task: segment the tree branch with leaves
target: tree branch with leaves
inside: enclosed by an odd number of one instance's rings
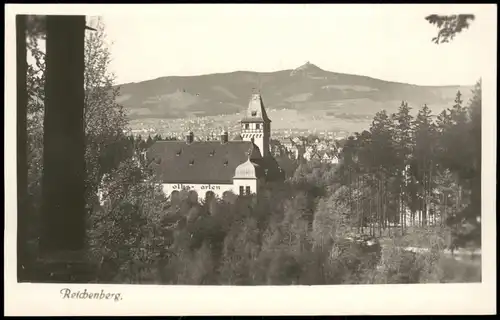
[[[476,17],[472,14],[444,15],[431,14],[425,18],[429,23],[436,26],[439,30],[437,36],[431,40],[437,44],[447,43],[453,40],[457,34],[464,30],[469,28],[470,24]]]

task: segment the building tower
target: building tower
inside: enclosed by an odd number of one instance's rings
[[[270,154],[269,147],[271,125],[271,121],[268,117],[260,93],[253,93],[251,98],[245,115],[241,121],[241,136],[244,141],[253,141],[255,145],[257,145],[260,150],[263,157],[266,157]]]

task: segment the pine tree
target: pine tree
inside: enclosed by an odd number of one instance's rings
[[[479,80],[473,92],[474,94],[468,109],[454,107],[452,117],[455,125],[451,129],[449,133],[455,135],[455,139],[450,139],[454,142],[452,150],[456,152],[459,158],[452,162],[451,170],[455,172],[458,180],[459,188],[457,203],[458,210],[455,214],[454,219],[450,219],[450,224],[455,227],[455,235],[454,240],[456,246],[463,247],[469,244],[480,245],[481,241],[481,141],[481,83]],[[458,145],[460,141],[460,151]]]
[[[137,141],[137,143],[138,151],[141,152],[147,148],[146,140],[144,139],[140,136],[138,136]]]
[[[372,137],[373,168],[375,173],[374,177],[377,181],[376,194],[378,225],[379,234],[381,234],[381,228],[386,227],[389,219],[388,213],[387,211],[388,199],[386,192],[389,180],[396,164],[395,150],[393,140],[392,123],[386,111],[382,110],[375,115],[370,130]]]
[[[395,150],[397,159],[397,163],[395,175],[395,191],[397,194],[397,213],[400,221],[403,233],[406,222],[406,208],[409,201],[409,191],[406,171],[409,164],[413,149],[414,142],[413,139],[413,118],[410,113],[411,109],[408,105],[408,103],[403,101],[396,114],[393,115],[394,129],[394,134]]]
[[[146,141],[145,147],[148,148],[153,145],[154,141],[151,136],[152,135],[149,135]]]
[[[460,91],[458,91],[456,95],[456,97],[454,101],[455,103],[451,109],[450,112],[451,119],[453,124],[458,125],[464,125],[467,121],[467,110],[463,107],[462,102],[463,104],[463,100],[461,99],[462,95]]]
[[[365,130],[358,137],[358,155],[359,166],[357,170],[358,171],[358,175],[356,179],[356,196],[355,196],[357,207],[358,228],[363,231],[367,221],[371,220],[371,212],[369,207],[366,206],[367,199],[371,199],[371,189],[369,184],[374,182],[371,179],[374,173],[374,165],[372,135],[370,132]]]
[[[446,133],[450,130],[452,123],[451,115],[449,111],[445,109],[438,115],[436,123],[436,131],[438,138],[438,147],[440,162],[445,162],[445,156],[447,153],[446,137],[445,138]]]
[[[449,111],[450,117],[450,126],[445,137],[445,143],[447,144],[448,162],[447,164],[453,172],[454,170],[460,175],[462,168],[467,157],[467,150],[463,145],[467,140],[468,131],[467,133],[467,110],[462,105],[461,94],[459,90],[456,96],[455,103]]]
[[[429,206],[433,188],[432,177],[434,176],[435,172],[434,166],[436,161],[434,159],[436,130],[432,118],[431,111],[426,104],[419,111],[414,123],[415,131],[415,145],[412,164],[414,168],[412,170],[416,181],[418,185],[418,193],[417,197],[419,204],[417,207],[421,216],[419,220],[422,225],[426,225]]]
[[[468,130],[469,126],[468,121],[467,109],[462,106],[461,94],[459,90],[456,96],[455,103],[452,108],[448,110],[448,117],[441,120],[440,124],[444,124],[444,129],[440,134],[440,145],[441,163],[443,167],[449,169],[454,175],[457,183],[459,187],[455,196],[456,202],[454,206],[455,210],[453,216],[457,216],[464,204],[464,197],[463,188],[467,181],[467,176],[469,169],[469,163],[471,163],[470,140],[470,136]],[[452,225],[456,225],[456,218],[451,220],[455,222],[450,222]]]

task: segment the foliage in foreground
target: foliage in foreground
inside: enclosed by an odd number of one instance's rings
[[[452,232],[446,227],[418,228],[403,235],[395,235],[372,245],[351,240],[357,233],[357,227],[353,229],[346,196],[347,189],[342,186],[330,186],[328,196],[314,196],[316,183],[308,185],[303,180],[289,181],[283,186],[275,185],[256,196],[239,197],[228,193],[223,198],[197,201],[196,195],[184,192],[172,199],[166,198],[156,186],[155,182],[141,175],[135,162],[126,162],[109,176],[107,193],[102,207],[103,217],[96,220],[90,236],[95,257],[100,264],[99,281],[109,283],[137,283],[211,285],[303,285],[381,283],[468,282],[480,281],[480,266],[472,260],[458,261],[444,252]],[[430,248],[427,252],[414,253],[403,249],[410,247]],[[134,185],[131,181],[140,177],[141,183]],[[302,178],[311,178],[312,173]]]

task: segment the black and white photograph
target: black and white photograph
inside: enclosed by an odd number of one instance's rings
[[[496,313],[496,55],[497,21],[495,5],[284,4],[20,5],[6,6],[5,200],[5,301],[9,300],[8,314],[49,314],[70,315],[101,314],[91,304],[108,314],[228,314],[299,314],[301,305],[312,314],[413,314]],[[218,301],[205,309],[196,301]]]

